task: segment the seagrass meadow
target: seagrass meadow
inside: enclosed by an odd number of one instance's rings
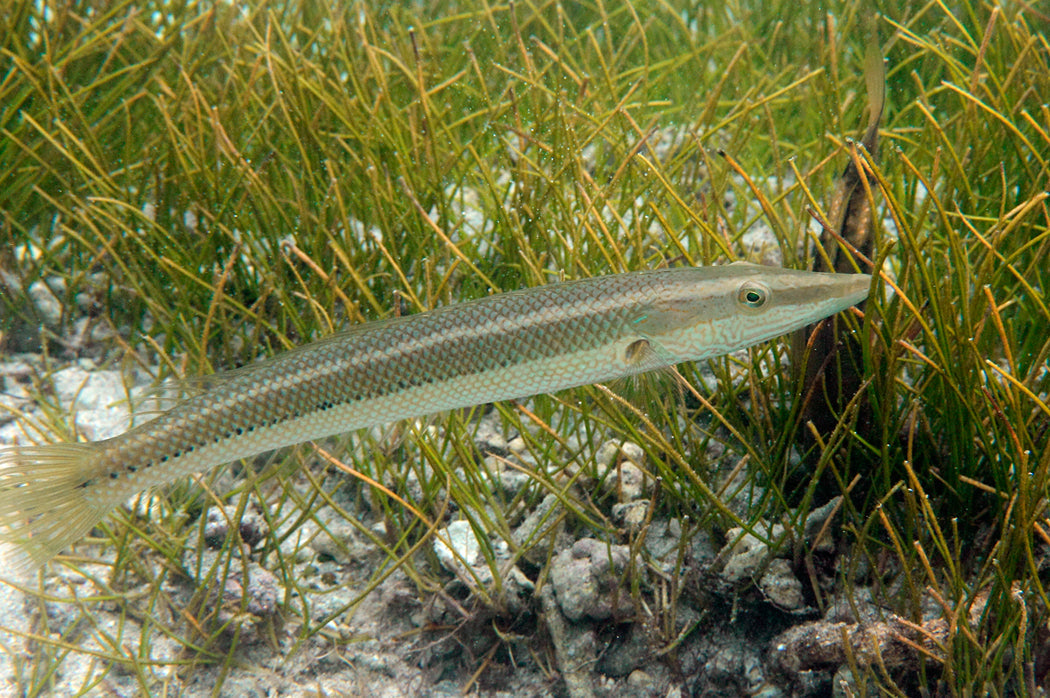
[[[670,266],[754,262],[809,269],[839,175],[854,161],[871,211],[871,259],[855,257],[855,271],[875,275],[869,302],[839,319],[858,351],[858,392],[819,430],[806,415],[799,354],[783,339],[656,376],[464,410],[301,445],[193,477],[133,499],[40,572],[0,583],[0,695],[809,695],[1039,695],[1050,671],[1050,206],[1050,6],[1032,2],[879,3],[739,2],[254,2],[11,0],[0,5],[0,445],[104,439],[170,402],[171,394],[208,385],[194,378],[247,364],[352,325],[562,280]],[[855,146],[868,120],[864,56],[875,36],[886,61],[886,100],[876,154]]]

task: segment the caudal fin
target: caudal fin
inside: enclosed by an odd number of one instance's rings
[[[99,452],[98,445],[90,443],[76,443],[13,448],[0,450],[0,542],[3,552],[0,576],[29,571],[41,566],[59,552],[85,536],[102,519],[109,507],[99,505],[96,489],[83,486],[94,468]]]

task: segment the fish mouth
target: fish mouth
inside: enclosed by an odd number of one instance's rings
[[[861,302],[869,296],[872,277],[868,274],[855,274],[841,273],[832,275],[832,293],[838,298],[851,305]]]
[[[850,274],[841,276],[851,278],[843,284],[845,288],[844,294],[846,297],[855,298],[855,303],[869,296],[872,278],[869,274]]]

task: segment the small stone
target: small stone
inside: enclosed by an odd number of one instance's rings
[[[224,588],[224,599],[233,604],[239,604],[247,596],[247,602],[246,611],[255,616],[267,616],[273,614],[277,608],[279,584],[275,576],[268,571],[254,563],[249,563],[248,582],[246,588],[243,582],[243,574],[241,570],[234,566]]]
[[[94,294],[85,292],[80,292],[74,295],[74,302],[79,312],[84,314],[93,316],[99,314],[100,308],[100,303]]]
[[[644,451],[639,445],[632,442],[611,440],[602,444],[595,456],[595,462],[603,469],[622,461],[628,461],[641,466],[644,462]]]
[[[226,540],[229,528],[227,516],[223,509],[212,507],[207,510],[203,534],[204,540],[207,545],[213,548],[220,548]]]
[[[318,520],[323,522],[323,527],[314,521],[307,522],[304,527],[305,536],[308,540],[307,546],[319,555],[324,555],[341,564],[349,563],[352,556],[350,551],[356,547],[358,543],[354,526],[329,509],[326,517],[319,513]]]
[[[635,530],[645,522],[650,505],[650,500],[646,499],[617,504],[613,506],[611,512],[613,520],[619,524],[629,529]]]
[[[829,552],[833,550],[835,545],[834,527],[828,524],[829,519],[839,513],[842,500],[842,496],[836,496],[821,507],[810,512],[806,518],[804,533],[806,542],[810,544],[811,549]],[[817,539],[823,530],[824,535]]]
[[[597,665],[597,670],[604,675],[614,677],[628,677],[628,684],[651,687],[655,682],[652,676],[641,670],[652,657],[652,640],[642,624],[633,623],[623,632],[619,632],[604,649]]]
[[[505,605],[506,612],[513,615],[523,613],[527,610],[535,588],[534,584],[518,567],[514,566],[507,573],[502,575],[502,588],[503,594],[502,598]]]
[[[460,520],[450,523],[447,527],[436,532],[433,545],[436,554],[441,564],[449,571],[455,573],[462,571],[464,566],[473,566],[483,561],[480,543],[474,533],[473,529],[467,521]]]
[[[514,544],[523,550],[523,558],[534,564],[544,564],[550,552],[550,543],[564,528],[564,506],[555,495],[549,494],[533,509],[513,532],[512,537]]]
[[[640,669],[636,669],[630,673],[627,679],[627,686],[634,691],[647,691],[655,686],[655,682],[652,676]]]
[[[215,507],[209,508],[206,515],[203,535],[206,544],[214,548],[220,548],[224,545],[229,533],[230,522],[235,523],[242,542],[249,547],[253,547],[263,539],[268,534],[269,530],[264,518],[252,507],[245,508],[240,517],[239,521],[235,521],[239,508],[230,504],[221,508]]]
[[[874,696],[878,693],[869,685],[867,691],[863,690],[856,680],[853,672],[848,664],[844,664],[837,669],[832,679],[832,694],[833,698],[852,698],[860,696]]]
[[[488,480],[510,498],[515,496],[531,481],[529,475],[521,469],[515,467],[504,457],[496,455],[490,455],[484,458],[485,471],[489,476]]]
[[[729,529],[726,535],[728,542],[718,556],[727,561],[720,575],[727,581],[734,584],[754,578],[758,571],[770,556],[770,551],[767,545],[750,533],[746,533],[740,528]],[[776,539],[783,533],[783,526],[777,525],[770,530],[769,538]]]
[[[74,413],[77,427],[89,440],[100,440],[126,431],[130,423],[130,413],[124,381],[120,371],[96,370],[90,362],[82,362],[82,365],[74,365],[56,372],[51,378],[58,397]]]
[[[767,599],[779,608],[789,611],[795,611],[805,607],[805,603],[801,581],[793,574],[790,563],[786,560],[777,558],[771,561],[759,582],[759,587]]]
[[[624,462],[618,467],[616,476],[605,482],[608,484],[612,483],[615,488],[617,496],[620,502],[630,502],[640,499],[645,493],[647,489],[647,479],[644,471],[632,462]]]
[[[215,599],[220,606],[218,618],[222,623],[241,614],[245,611],[253,616],[268,616],[276,612],[282,586],[274,575],[254,561],[246,560],[224,560],[224,553],[207,550],[198,552],[189,548],[183,562],[183,568],[199,589],[210,592],[218,582],[222,584],[221,599]]]
[[[644,451],[636,444],[629,442],[608,441],[600,447],[595,457],[595,461],[598,466],[600,477],[604,477],[604,491],[615,495],[620,502],[628,502],[641,498],[648,488],[647,478],[642,466],[644,462]]]
[[[31,283],[28,289],[28,295],[34,306],[41,320],[50,328],[58,328],[62,318],[62,310],[61,303],[50,287],[41,280]]]
[[[107,322],[103,321],[90,324],[90,340],[97,344],[103,344],[113,339],[117,334],[112,325]],[[90,318],[82,318],[87,321]]]
[[[629,589],[621,584],[630,558],[630,550],[627,546],[611,545],[587,537],[576,542],[571,549],[562,551],[553,561],[551,569],[551,581],[559,605],[565,617],[576,622],[586,617],[596,620],[604,620],[617,616],[628,616],[634,609]]]
[[[499,430],[492,420],[486,417],[479,422],[474,438],[476,447],[485,455],[497,455],[504,456],[510,453],[509,445],[507,440]]]
[[[704,671],[708,681],[717,684],[727,683],[734,686],[743,673],[745,650],[740,646],[735,644],[722,647],[709,658],[704,667]]]
[[[254,547],[268,535],[269,531],[269,527],[261,513],[253,507],[249,507],[244,510],[238,524],[239,534],[243,542],[250,547]]]
[[[607,441],[601,445],[595,456],[595,461],[601,471],[607,470],[609,466],[615,462],[620,450],[619,443],[614,441]]]

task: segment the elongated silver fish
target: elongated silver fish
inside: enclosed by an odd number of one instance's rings
[[[856,304],[867,296],[871,277],[859,274],[823,274],[738,263],[724,266],[670,269],[614,275],[511,292],[398,319],[365,324],[251,366],[207,378],[203,390],[147,423],[104,441],[11,448],[0,452],[0,533],[15,568],[34,568],[88,533],[114,506],[142,490],[240,458],[313,439],[414,416],[600,382],[692,360],[714,357],[790,332]]]

